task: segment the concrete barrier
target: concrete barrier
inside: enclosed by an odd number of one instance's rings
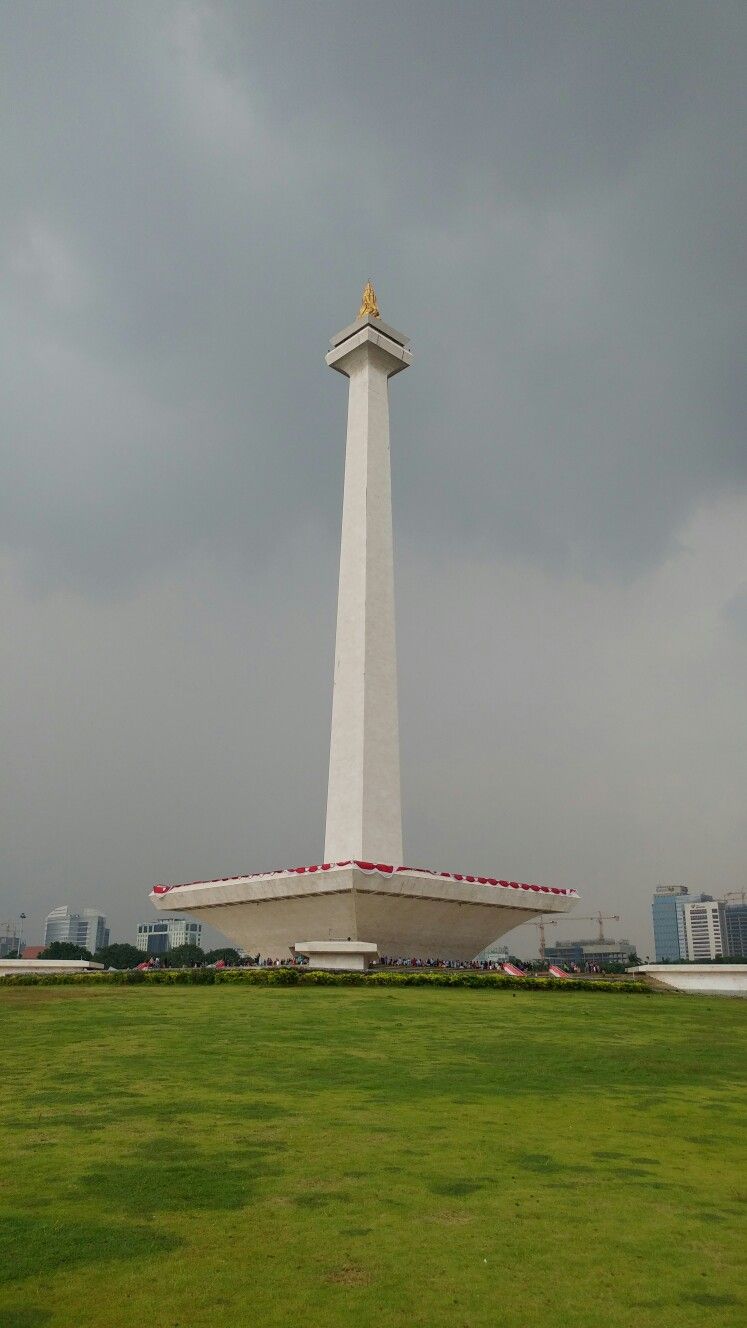
[[[747,964],[689,963],[685,964],[649,964],[626,970],[628,974],[645,979],[653,985],[668,987],[674,990],[690,993],[747,997]]]
[[[105,970],[105,965],[87,960],[26,959],[1,959],[0,964],[0,976],[5,976],[24,973],[47,973],[62,972],[67,973],[97,971]]]

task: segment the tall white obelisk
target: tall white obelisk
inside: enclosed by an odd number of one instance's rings
[[[305,954],[319,967],[364,967],[376,946],[381,954],[469,961],[513,927],[546,913],[566,913],[577,898],[576,890],[403,866],[399,758],[388,393],[389,379],[411,363],[408,339],[381,321],[374,291],[368,282],[357,321],[333,338],[326,362],[349,379],[349,395],[326,838],[323,863],[225,878],[155,886],[150,897],[158,913],[185,912],[219,928],[235,943],[266,955]]]
[[[329,777],[324,861],[363,860],[402,865],[402,836],[395,629],[388,380],[411,364],[408,339],[381,321],[375,294],[368,282],[357,321],[334,337],[325,362],[349,379],[349,394]]]

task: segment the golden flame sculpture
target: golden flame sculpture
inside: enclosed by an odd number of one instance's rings
[[[380,312],[378,306],[376,294],[372,284],[368,279],[363,291],[361,307],[358,312],[358,319],[369,316],[377,318],[380,318]]]

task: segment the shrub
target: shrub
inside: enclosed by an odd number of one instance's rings
[[[22,973],[0,977],[0,986],[106,985],[205,985],[347,987],[430,987],[434,988],[530,991],[583,991],[589,993],[652,994],[653,989],[640,980],[609,981],[602,979],[558,979],[550,977],[514,977],[501,973],[466,970],[415,970],[407,972],[373,971],[369,973],[341,972],[290,967],[217,970],[210,968],[136,970],[92,973]]]
[[[95,959],[106,966],[121,970],[134,968],[145,959],[144,953],[135,946],[125,943],[112,943],[96,953]]]
[[[39,956],[44,959],[73,960],[93,960],[93,954],[85,948],[69,942],[54,941]]]

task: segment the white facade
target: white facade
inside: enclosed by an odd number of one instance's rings
[[[333,338],[326,362],[349,379],[349,393],[327,810],[324,857],[329,862],[363,859],[398,865],[403,861],[396,660],[388,380],[411,363],[407,338],[376,319],[366,316]]]
[[[685,927],[686,953],[688,960],[712,960],[726,954],[726,942],[724,912],[724,906],[720,901],[713,900],[701,902],[686,903],[682,909]]]
[[[201,946],[202,925],[190,919],[178,917],[169,917],[138,925],[136,940],[137,948],[147,953],[158,955],[167,953],[172,949],[187,943]]]
[[[52,910],[46,917],[44,944],[48,946],[55,942],[65,942],[81,946],[93,954],[102,949],[109,943],[109,932],[106,917],[93,909],[84,909],[78,912],[72,910],[67,906],[61,906]]]
[[[686,957],[688,953],[688,947],[686,930],[685,915],[686,901],[680,898],[676,902],[676,912],[677,930],[679,949],[679,953],[681,957]]]

